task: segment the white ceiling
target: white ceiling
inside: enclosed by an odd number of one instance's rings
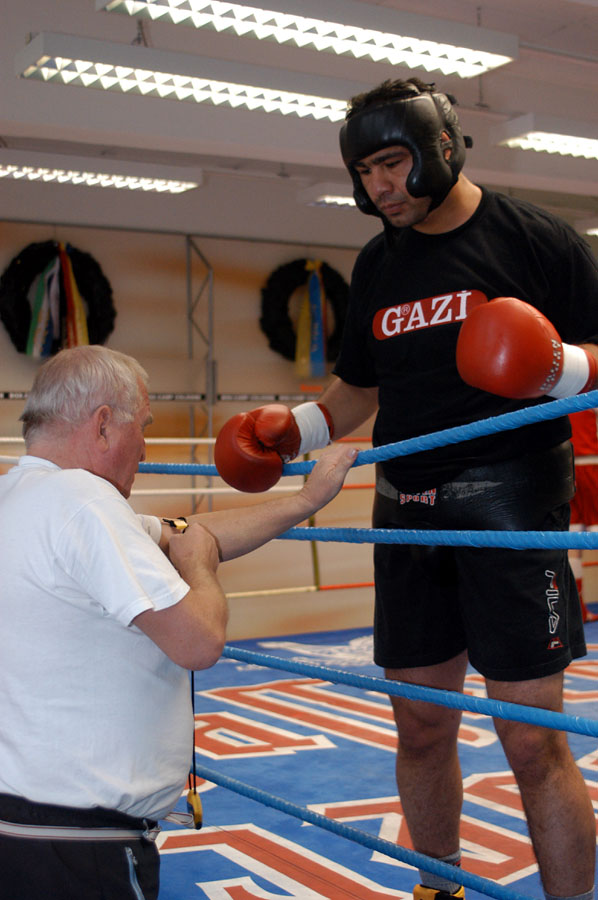
[[[160,22],[144,23],[141,34],[136,19],[95,11],[94,0],[4,0],[0,36],[0,161],[9,161],[11,149],[43,151],[113,160],[160,162],[182,167],[202,167],[205,177],[201,189],[171,198],[101,189],[0,181],[0,206],[2,219],[62,224],[138,228],[210,235],[282,240],[301,244],[357,247],[380,227],[378,221],[357,212],[305,207],[298,202],[297,193],[316,182],[348,182],[338,154],[338,125],[278,115],[109,93],[21,79],[14,74],[14,58],[31,36],[43,31],[68,33],[129,44],[142,39],[151,47],[194,53],[315,75],[345,92],[343,98],[386,79],[418,74],[457,96],[463,129],[475,139],[468,156],[467,174],[479,183],[496,186],[541,203],[572,221],[598,215],[598,162],[494,147],[488,134],[492,126],[524,113],[547,114],[591,123],[598,129],[598,0],[368,0],[375,29],[377,8],[384,7],[511,33],[520,39],[519,59],[474,81],[438,76],[365,61]]]

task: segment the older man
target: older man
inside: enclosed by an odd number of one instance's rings
[[[187,669],[204,669],[218,661],[226,637],[227,603],[217,577],[219,558],[229,559],[252,550],[308,516],[336,495],[357,451],[340,447],[325,453],[298,494],[245,508],[191,517],[184,532],[173,521],[135,515],[127,501],[139,462],[145,458],[144,429],[152,421],[144,371],[133,358],[93,345],[63,351],[41,367],[22,416],[27,453],[0,481],[0,660],[2,679],[0,704],[0,893],[11,900],[157,898],[160,864],[151,831],[176,805],[186,780],[193,746],[193,722]]]

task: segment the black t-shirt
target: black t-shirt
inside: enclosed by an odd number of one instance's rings
[[[586,243],[565,222],[528,203],[483,188],[481,201],[474,215],[462,226],[445,234],[429,235],[410,229],[388,229],[365,245],[354,266],[346,328],[334,373],[352,386],[379,387],[379,409],[372,437],[375,447],[509,412],[550,398],[519,401],[506,399],[470,387],[460,379],[455,363],[456,345],[460,324],[474,304],[502,296],[513,296],[536,306],[554,325],[565,343],[598,342],[598,265]],[[553,447],[571,435],[568,417],[561,418],[394,459],[383,464],[386,477],[398,488],[420,489],[450,480],[465,468],[514,457],[530,450]]]

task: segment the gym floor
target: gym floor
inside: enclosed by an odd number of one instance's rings
[[[241,782],[295,807],[303,807],[371,835],[410,848],[394,780],[394,751],[396,740],[388,699],[382,694],[224,657],[213,669],[195,675],[196,764]],[[158,840],[162,857],[162,886],[159,900],[211,900],[290,897],[302,900],[411,897],[418,872],[403,863],[281,811],[281,804],[268,805],[197,777],[205,821],[200,831],[166,825]],[[463,869],[521,896],[540,897],[542,893],[517,791],[489,717],[465,711],[459,740],[465,791],[462,825]],[[328,668],[381,677],[381,671],[372,664],[371,628],[232,642],[228,646]],[[589,655],[568,668],[565,686],[566,714],[589,719],[596,717],[598,658],[598,621],[585,626]],[[570,745],[598,808],[598,753],[596,738],[570,733]],[[482,679],[471,669],[465,690],[472,695],[484,696]],[[485,895],[467,887],[467,900],[475,900]]]

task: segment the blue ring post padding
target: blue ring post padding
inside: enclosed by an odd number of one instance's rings
[[[281,798],[246,784],[209,768],[198,765],[196,774],[209,781],[299,819],[310,823],[368,848],[379,852],[413,866],[460,883],[472,889],[501,900],[530,900],[529,896],[519,894],[489,880],[446,863],[400,846],[320,814],[308,808],[299,806]]]
[[[384,679],[276,657],[226,645],[221,653],[224,657],[317,678],[334,683],[344,684],[362,689],[474,712],[511,721],[517,721],[598,738],[598,721],[540,708],[525,706],[509,702],[477,697],[460,693]]]
[[[568,398],[559,399],[459,426],[364,451],[358,453],[354,466],[360,466],[447,445],[538,422],[556,418],[585,409],[598,407],[598,391],[595,390]],[[191,475],[218,475],[215,465],[152,463],[139,463],[138,471],[144,473]],[[306,462],[288,463],[283,466],[282,474],[287,476],[310,473],[316,462],[311,460]]]

